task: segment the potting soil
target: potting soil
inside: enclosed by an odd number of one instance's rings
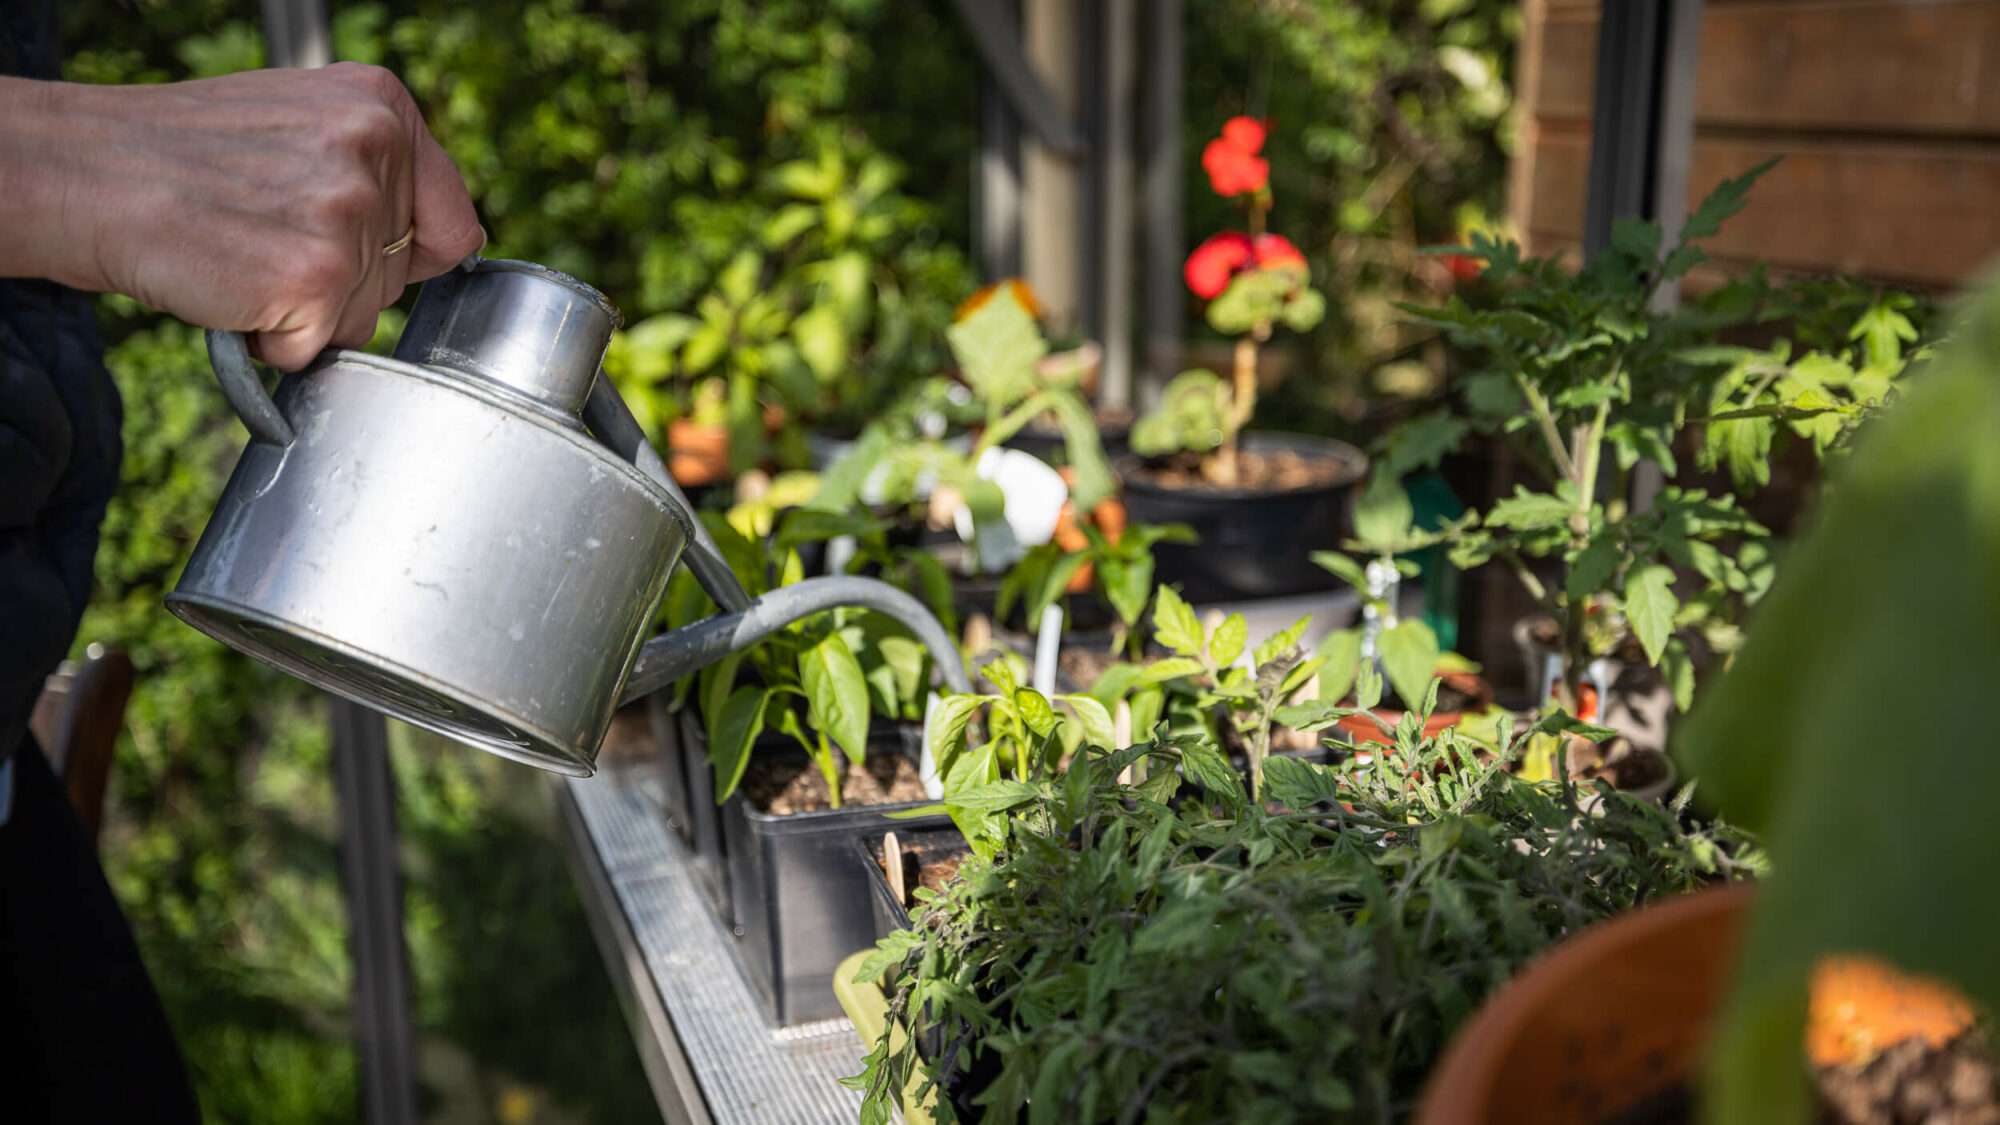
[[[770,815],[785,815],[831,809],[828,786],[817,765],[793,759],[763,761],[753,760],[746,770],[740,789],[753,808]],[[927,796],[915,764],[906,755],[890,750],[870,751],[863,766],[857,768],[843,759],[841,792],[843,807],[925,801]]]
[[[1340,481],[1353,473],[1353,466],[1346,461],[1304,457],[1294,450],[1284,449],[1266,452],[1240,447],[1238,454],[1238,483],[1232,488],[1251,491],[1282,492],[1310,488]],[[1163,488],[1196,490],[1213,489],[1219,487],[1201,475],[1198,462],[1191,458],[1176,457],[1147,463],[1147,474],[1153,483]]]
[[[1817,1125],[2000,1125],[2000,1071],[1987,1036],[1977,1030],[1936,1048],[1916,1038],[1889,1047],[1862,1066],[1833,1065],[1816,1069]],[[1604,1121],[1604,1125],[1693,1125],[1700,1120],[1692,1088],[1683,1082],[1657,1092]]]

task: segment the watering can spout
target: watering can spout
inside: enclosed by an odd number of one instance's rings
[[[680,628],[643,644],[620,701],[630,701],[648,695],[726,656],[752,646],[786,626],[815,613],[842,607],[863,608],[884,614],[910,630],[929,651],[950,691],[969,694],[973,686],[951,637],[929,610],[906,592],[879,580],[848,576],[809,579],[767,593],[736,612],[727,612]]]

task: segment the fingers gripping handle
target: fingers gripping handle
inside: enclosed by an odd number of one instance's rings
[[[206,336],[209,358],[226,399],[243,422],[255,441],[280,447],[289,445],[293,439],[293,431],[264,387],[253,365],[245,339],[240,333],[208,329]]]

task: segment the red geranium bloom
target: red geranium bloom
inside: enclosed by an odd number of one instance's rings
[[[1256,155],[1263,145],[1267,131],[1266,125],[1257,119],[1239,116],[1224,123],[1222,135],[1206,144],[1202,157],[1202,164],[1217,194],[1226,197],[1257,192],[1267,185],[1269,168],[1268,161]]]
[[[1184,278],[1191,291],[1203,299],[1212,299],[1223,291],[1236,271],[1254,259],[1252,239],[1240,232],[1226,231],[1210,237],[1191,253],[1184,266]]]
[[[1282,236],[1274,234],[1262,234],[1255,237],[1253,248],[1256,267],[1263,269],[1294,268],[1304,270],[1308,267],[1304,256],[1291,242]]]
[[[1236,116],[1223,124],[1221,139],[1244,152],[1253,154],[1260,151],[1267,135],[1267,124],[1261,120],[1245,116]]]

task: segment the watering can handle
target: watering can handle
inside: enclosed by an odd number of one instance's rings
[[[211,364],[226,399],[248,430],[255,441],[279,447],[289,446],[293,439],[293,431],[266,390],[252,362],[245,339],[241,333],[211,329],[206,332],[207,348]]]

